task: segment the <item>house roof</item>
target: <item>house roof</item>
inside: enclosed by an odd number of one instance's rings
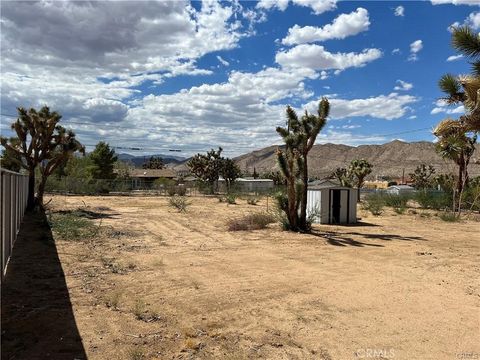
[[[167,168],[163,168],[165,169],[134,169],[130,171],[130,177],[137,178],[172,178],[176,177],[176,174],[174,170]]]

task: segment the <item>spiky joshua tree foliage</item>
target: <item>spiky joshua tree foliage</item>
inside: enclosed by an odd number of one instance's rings
[[[32,210],[37,202],[41,207],[43,204],[43,195],[47,178],[60,166],[66,163],[69,158],[77,151],[84,153],[84,148],[77,140],[73,132],[62,127],[58,123],[61,119],[61,115],[55,111],[51,112],[49,108],[45,106],[38,111],[32,108],[28,110],[22,108],[18,108],[18,118],[12,125],[12,129],[17,133],[17,138],[9,139],[0,136],[0,143],[6,150],[12,154],[12,159],[19,159],[19,165],[28,171],[29,177],[29,183],[28,208]],[[35,197],[35,172],[38,166],[40,170],[41,178],[38,186],[36,198]]]
[[[277,158],[280,169],[286,181],[286,198],[279,202],[281,209],[285,212],[288,222],[288,229],[294,231],[309,231],[309,226],[306,215],[307,199],[308,171],[308,154],[313,146],[317,136],[326,123],[330,108],[329,102],[326,98],[322,98],[317,109],[317,114],[311,114],[306,111],[300,119],[294,109],[288,106],[286,110],[287,119],[287,123],[285,128],[279,126],[276,130],[282,138],[285,144],[285,150],[277,149]]]

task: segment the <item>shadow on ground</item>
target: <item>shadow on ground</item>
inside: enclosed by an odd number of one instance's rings
[[[5,279],[2,283],[1,311],[2,333],[1,343],[2,359],[70,359],[87,359],[86,355],[75,320],[64,275],[50,228],[44,213],[32,213],[26,215],[14,248]]]
[[[339,233],[330,231],[326,232],[315,231],[310,234],[324,239],[325,239],[326,243],[336,246],[343,246],[366,247],[384,247],[384,245],[380,244],[365,242],[353,239],[352,236],[353,236],[367,240],[398,241],[425,241],[425,239],[421,237],[417,236],[402,236],[394,234],[372,234],[355,232],[351,232]]]
[[[121,214],[115,213],[107,213],[99,211],[96,211],[80,208],[73,210],[62,210],[56,211],[53,213],[60,214],[74,214],[79,217],[83,217],[89,219],[103,219],[105,218],[112,219]]]

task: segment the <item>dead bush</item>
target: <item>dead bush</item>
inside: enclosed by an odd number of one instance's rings
[[[266,213],[254,213],[256,214],[251,214],[244,217],[240,219],[233,219],[228,222],[228,231],[243,231],[264,229],[270,224],[276,222],[275,217],[273,215]]]

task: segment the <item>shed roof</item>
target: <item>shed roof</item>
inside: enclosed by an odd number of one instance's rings
[[[308,186],[308,190],[318,190],[330,188],[341,189],[351,189],[348,187],[342,186],[338,183],[329,179],[324,179],[322,180],[318,180],[311,182]]]

